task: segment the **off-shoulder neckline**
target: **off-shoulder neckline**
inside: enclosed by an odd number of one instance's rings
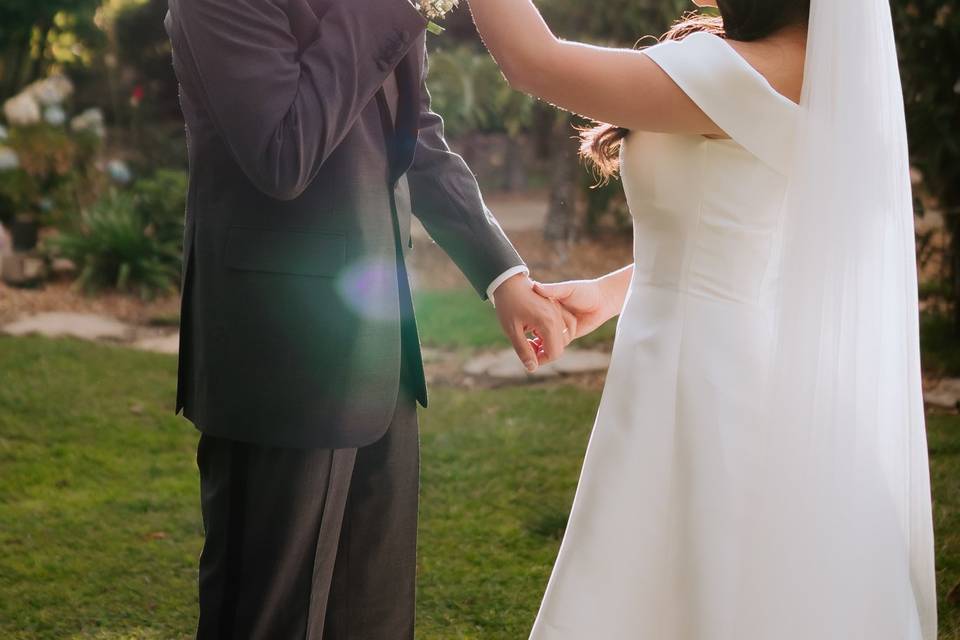
[[[709,32],[697,32],[688,36],[687,39],[691,38],[704,37],[716,40],[732,54],[746,71],[751,74],[772,94],[778,99],[786,103],[794,109],[799,109],[801,105],[777,90],[764,75],[751,64],[725,39]]]

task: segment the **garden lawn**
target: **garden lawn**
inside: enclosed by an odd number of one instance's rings
[[[175,358],[71,341],[0,338],[0,639],[189,638],[194,630],[196,611],[196,561],[202,540],[195,461],[196,431],[170,411],[175,385]],[[488,391],[434,390],[432,408],[423,413],[423,492],[419,565],[419,640],[525,639],[561,537],[598,397],[596,393],[567,386],[533,386]],[[960,640],[958,604],[946,602],[946,592],[960,581],[960,417],[939,417],[930,420],[944,639]]]

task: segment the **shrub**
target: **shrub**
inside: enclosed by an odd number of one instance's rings
[[[113,287],[120,291],[137,292],[145,299],[174,290],[179,276],[180,251],[176,243],[160,237],[152,226],[144,220],[138,211],[134,196],[129,193],[111,191],[92,208],[83,212],[78,231],[65,231],[46,242],[53,253],[73,260],[81,271],[76,285],[91,293],[105,287]]]
[[[138,180],[131,188],[134,206],[144,223],[155,230],[157,238],[165,242],[175,243],[179,246],[182,241],[186,204],[187,178],[185,171],[161,169],[148,178]]]
[[[433,101],[433,109],[445,118],[447,136],[454,137],[473,131],[489,132],[505,132],[515,136],[531,125],[534,100],[526,95],[512,90],[503,77],[495,62],[485,53],[479,53],[466,46],[453,49],[434,52],[430,58],[429,87]]]

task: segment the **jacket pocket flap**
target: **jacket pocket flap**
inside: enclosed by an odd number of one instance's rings
[[[231,227],[228,232],[225,253],[225,265],[236,269],[297,275],[330,277],[336,275],[346,265],[346,239],[344,235],[334,233],[306,232],[238,227]]]

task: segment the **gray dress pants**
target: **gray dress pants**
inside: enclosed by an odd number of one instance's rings
[[[414,635],[416,552],[419,478],[419,444],[416,404],[404,374],[394,418],[385,436],[373,445],[357,449],[295,449],[261,446],[202,435],[197,450],[205,540],[200,562],[200,615],[197,640],[412,640]]]

